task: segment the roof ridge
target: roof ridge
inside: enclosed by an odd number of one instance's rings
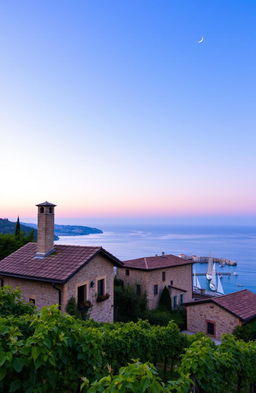
[[[100,249],[103,247],[101,246],[88,246],[84,245],[70,244],[61,244],[55,243],[54,246],[69,247],[74,247],[87,248]]]
[[[147,259],[148,258],[144,257],[145,264],[147,271],[149,269],[148,266]]]
[[[220,299],[224,297],[226,298],[232,296],[233,296],[239,293],[244,292],[248,292],[253,294],[254,293],[247,289],[243,289],[238,291],[237,291],[227,294],[221,295],[223,296],[214,297],[215,300]]]

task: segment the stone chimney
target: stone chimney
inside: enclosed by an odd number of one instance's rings
[[[54,211],[55,205],[46,201],[37,205],[38,209],[38,227],[37,246],[37,250],[36,257],[45,257],[53,252],[54,252]]]

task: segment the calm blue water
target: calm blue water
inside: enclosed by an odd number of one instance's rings
[[[217,264],[217,270],[223,272],[237,272],[239,276],[223,277],[222,282],[225,293],[229,293],[246,288],[256,293],[256,227],[226,227],[172,226],[148,226],[144,227],[134,226],[125,227],[117,226],[114,227],[100,226],[104,233],[102,234],[74,237],[62,237],[55,243],[64,244],[91,245],[100,245],[122,260],[145,256],[149,256],[162,253],[162,251],[176,255],[182,253],[190,255],[210,256],[228,258],[237,261],[237,267],[227,267],[221,268]],[[207,264],[196,264],[196,269],[197,273],[207,271]],[[201,275],[199,279],[202,286],[206,288],[207,280]]]

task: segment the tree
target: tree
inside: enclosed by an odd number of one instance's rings
[[[15,237],[18,241],[20,238],[20,225],[19,216],[18,216],[15,229]]]
[[[171,311],[172,307],[172,304],[170,294],[168,288],[165,286],[161,293],[159,301],[159,307],[164,308],[169,311]]]
[[[0,260],[4,258],[12,253],[27,243],[33,241],[34,239],[34,231],[31,231],[26,237],[21,231],[18,239],[15,234],[4,234],[0,233]]]

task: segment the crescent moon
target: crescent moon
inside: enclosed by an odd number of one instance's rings
[[[198,42],[198,43],[202,43],[204,41],[204,37],[202,37]]]

